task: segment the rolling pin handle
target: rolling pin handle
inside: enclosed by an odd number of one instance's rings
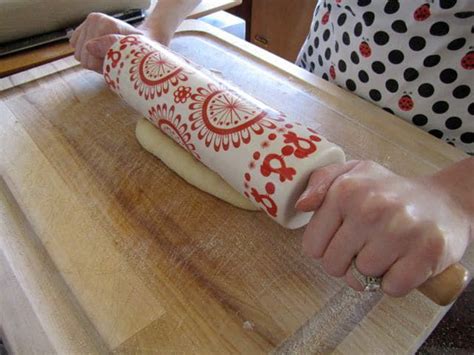
[[[418,290],[435,303],[441,306],[445,306],[451,304],[456,300],[466,287],[471,279],[471,276],[468,270],[461,264],[457,263],[449,267],[441,273],[428,280],[420,286],[419,285]]]

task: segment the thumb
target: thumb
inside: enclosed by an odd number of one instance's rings
[[[317,210],[322,204],[328,191],[333,183],[338,177],[351,171],[360,161],[353,160],[343,164],[334,164],[315,170],[310,177],[307,188],[302,194],[296,203],[295,208],[298,210],[308,212]]]
[[[108,35],[96,38],[95,38],[86,42],[86,50],[93,56],[100,59],[105,58],[107,52],[112,45],[119,40],[125,36],[118,35]]]

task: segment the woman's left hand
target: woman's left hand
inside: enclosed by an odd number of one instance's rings
[[[375,163],[363,161],[351,161],[345,164],[328,166],[312,173],[307,189],[295,205],[299,211],[316,211],[305,231],[303,239],[303,250],[310,256],[321,260],[324,268],[328,274],[337,277],[345,277],[347,283],[356,290],[360,291],[364,288],[353,276],[350,267],[354,258],[358,270],[365,275],[383,277],[382,288],[385,293],[394,296],[403,296],[452,264],[460,260],[469,242],[471,225],[470,217],[443,188],[442,184],[433,177],[413,178],[402,177]]]

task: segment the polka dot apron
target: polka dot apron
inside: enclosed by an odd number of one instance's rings
[[[319,0],[311,26],[310,32],[297,59],[298,65],[372,102],[468,153],[474,156],[474,96],[472,92],[474,77],[474,0]]]

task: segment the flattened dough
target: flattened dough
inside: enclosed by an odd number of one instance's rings
[[[198,161],[189,153],[163,133],[146,119],[142,118],[137,122],[136,131],[136,137],[143,148],[155,156],[187,182],[201,190],[235,206],[246,210],[257,211],[258,209],[247,199],[234,189],[217,174]]]

